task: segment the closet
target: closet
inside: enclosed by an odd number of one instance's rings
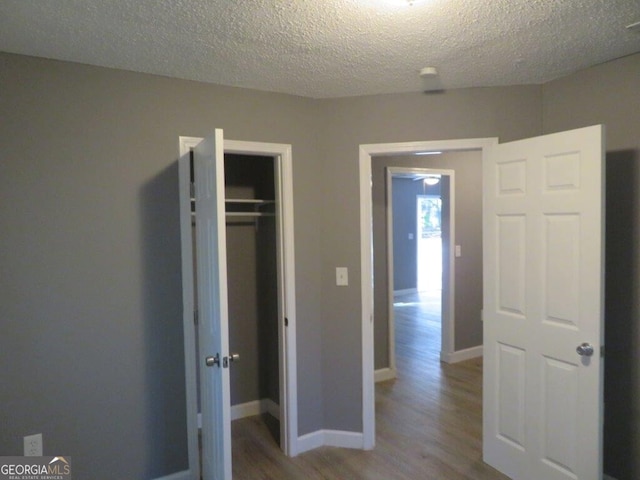
[[[179,137],[179,177],[186,399],[186,421],[189,455],[189,473],[192,477],[230,479],[232,470],[231,448],[231,420],[251,416],[263,422],[286,455],[295,456],[298,452],[294,226],[293,221],[293,181],[291,145],[271,143],[226,140],[221,129],[216,129],[206,138]]]
[[[274,168],[273,158],[231,154],[225,154],[225,199],[227,250],[227,266],[229,317],[229,351],[240,354],[240,361],[234,364],[230,373],[232,418],[239,418],[248,414],[266,413],[279,418],[278,297]]]
[[[273,157],[224,153],[225,211],[228,303],[230,390],[231,420],[261,414],[278,442],[280,429],[277,425],[280,405],[278,320],[279,316],[277,230],[275,187],[275,166]],[[195,199],[191,200],[194,274],[197,270],[195,222]],[[193,185],[195,179],[194,169],[191,161],[191,180]],[[196,348],[196,359],[200,355]],[[194,283],[198,280],[195,274]]]

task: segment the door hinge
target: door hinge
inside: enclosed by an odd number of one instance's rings
[[[199,313],[197,309],[195,309],[194,312],[194,324],[197,325],[198,325],[199,317]]]
[[[287,317],[284,318],[284,323],[285,327],[287,327],[289,322]]]

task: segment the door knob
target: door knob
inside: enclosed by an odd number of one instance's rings
[[[215,365],[219,367],[220,363],[219,354],[214,355],[216,356],[208,356],[205,358],[205,362],[206,366],[211,367]]]
[[[576,348],[576,352],[581,356],[585,356],[588,357],[592,356],[594,352],[594,347],[590,344],[585,342],[580,345]]]

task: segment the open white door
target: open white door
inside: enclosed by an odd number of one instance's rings
[[[516,480],[598,480],[602,474],[603,352],[604,149],[603,126],[595,126],[494,146],[484,160],[484,461]]]
[[[228,359],[228,314],[226,242],[224,189],[224,150],[222,130],[216,129],[215,134],[202,140],[194,150],[196,217],[196,246],[198,262],[197,275],[198,325],[200,358],[198,358],[200,370],[202,425],[202,480],[231,480],[230,393]]]

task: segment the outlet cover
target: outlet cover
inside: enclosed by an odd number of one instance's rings
[[[43,456],[43,438],[41,433],[37,434],[31,435],[24,437],[24,456]]]

